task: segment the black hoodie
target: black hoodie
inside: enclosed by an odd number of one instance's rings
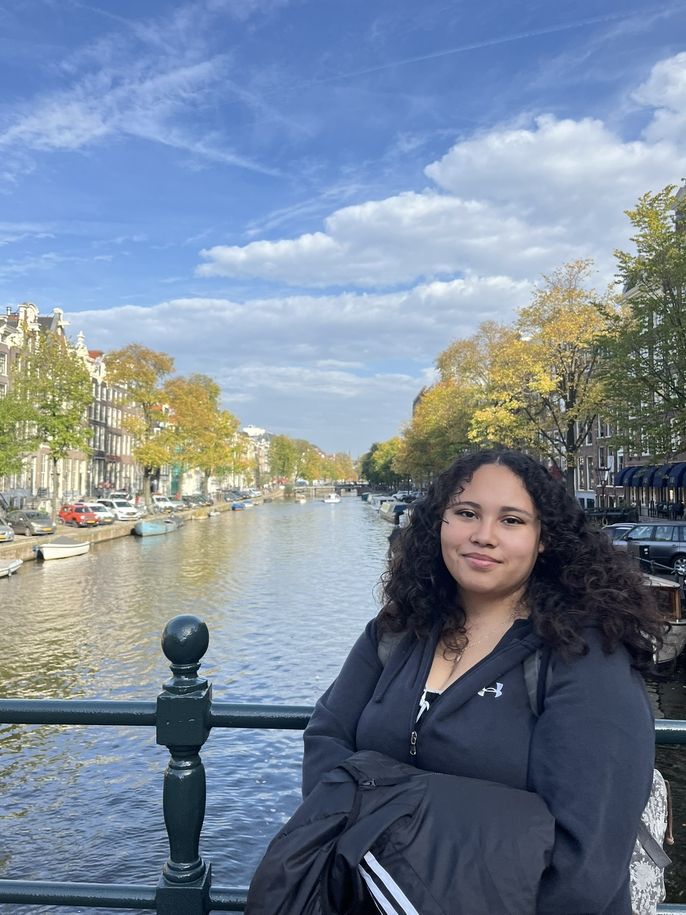
[[[603,653],[597,628],[584,629],[589,653],[566,662],[553,652],[544,706],[538,719],[531,712],[522,661],[541,644],[529,621],[517,621],[492,652],[444,691],[414,728],[420,697],[428,676],[440,630],[420,641],[409,634],[392,653],[385,667],[379,662],[376,623],[371,621],[354,646],[338,677],[320,699],[304,735],[303,792],[307,796],[323,775],[358,750],[375,750],[425,770],[478,778],[534,791],[541,796],[557,821],[552,861],[543,876],[538,901],[538,915],[630,915],[629,864],[642,812],[650,792],[654,759],[654,722],[642,679],[631,666],[628,652],[621,646],[610,654]],[[416,756],[411,754],[411,734],[416,730]]]

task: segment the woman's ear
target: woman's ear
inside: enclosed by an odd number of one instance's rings
[[[538,548],[538,552],[539,554],[545,551],[545,547],[543,543],[544,542],[539,541]]]

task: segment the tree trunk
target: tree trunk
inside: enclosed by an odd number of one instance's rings
[[[55,457],[51,457],[52,465],[51,477],[52,481],[51,516],[53,523],[57,523],[58,509],[58,485],[59,481],[58,464],[59,459]]]
[[[143,467],[143,500],[149,513],[152,511],[151,481],[153,469],[149,467]]]
[[[573,422],[567,426],[566,433],[566,444],[565,453],[566,459],[565,482],[568,493],[574,498],[576,498],[575,481],[575,474],[576,458],[577,454],[575,450],[575,428]]]

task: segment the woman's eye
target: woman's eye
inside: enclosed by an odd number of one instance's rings
[[[522,524],[524,523],[522,519],[514,517],[509,517],[504,519],[504,522],[508,525],[513,525]]]
[[[473,511],[465,509],[458,509],[454,512],[457,516],[471,519],[477,517]]]

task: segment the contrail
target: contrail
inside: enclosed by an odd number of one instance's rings
[[[591,17],[560,25],[521,32],[441,50],[422,55],[394,61],[367,68],[309,81],[304,85],[315,85],[374,73],[410,64],[432,60],[456,54],[500,45],[535,37],[567,31],[597,24],[632,18],[636,14],[618,13]]]

